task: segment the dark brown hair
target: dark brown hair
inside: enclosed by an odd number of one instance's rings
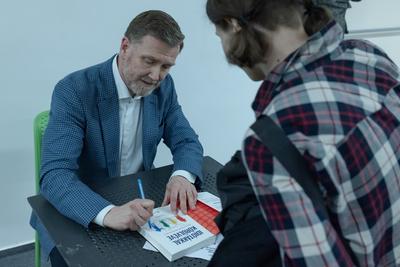
[[[268,45],[264,40],[257,27],[252,27],[252,25],[257,25],[270,30],[274,30],[279,26],[286,26],[292,28],[298,27],[300,22],[298,14],[305,15],[302,22],[306,33],[310,36],[319,30],[329,22],[331,18],[329,13],[323,8],[315,6],[311,0],[211,0],[207,0],[206,9],[207,14],[212,23],[224,30],[228,28],[229,25],[226,19],[233,18],[237,19],[243,30],[239,31],[232,39],[227,56],[228,61],[233,64],[243,67],[251,67],[260,62],[269,49]]]
[[[140,41],[145,35],[150,35],[164,42],[172,47],[180,46],[181,51],[183,47],[183,41],[185,37],[183,33],[182,33],[178,24],[170,15],[162,11],[158,10],[150,10],[139,14],[131,21],[124,35],[131,41]]]

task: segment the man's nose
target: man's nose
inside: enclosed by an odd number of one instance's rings
[[[149,76],[153,81],[160,81],[162,79],[161,75],[162,77],[162,72],[161,67],[157,66],[156,66],[152,68],[150,73]]]

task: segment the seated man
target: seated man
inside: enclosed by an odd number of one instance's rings
[[[168,74],[183,46],[184,36],[175,20],[163,11],[148,11],[138,15],[129,25],[121,42],[119,54],[113,56],[105,62],[73,73],[67,76],[56,85],[52,98],[49,122],[42,141],[41,194],[61,213],[87,228],[91,222],[117,230],[136,230],[147,221],[152,214],[154,201],[146,199],[136,199],[120,206],[115,206],[85,185],[90,181],[131,174],[152,168],[157,146],[162,138],[173,154],[174,171],[167,185],[163,204],[171,204],[171,210],[176,211],[178,202],[180,209],[184,212],[195,206],[197,195],[194,183],[200,183],[202,178],[202,147],[195,132],[190,126],[179,105],[172,78]],[[49,255],[53,266],[65,264],[41,222],[33,214],[30,224],[38,231],[45,255]]]

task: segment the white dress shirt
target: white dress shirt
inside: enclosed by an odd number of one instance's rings
[[[117,56],[115,56],[112,63],[112,69],[119,99],[120,134],[119,156],[120,164],[120,175],[122,176],[135,173],[143,169],[143,159],[142,146],[143,142],[142,119],[143,113],[142,96],[138,96],[132,97],[127,87],[122,79],[117,66]],[[115,205],[109,205],[99,212],[93,222],[104,227],[103,221],[105,216]],[[196,176],[184,170],[176,170],[170,177],[179,175],[184,177],[193,184],[195,182]]]

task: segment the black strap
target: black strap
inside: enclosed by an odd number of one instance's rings
[[[250,128],[255,132],[262,142],[280,162],[294,179],[298,182],[313,203],[314,207],[318,210],[323,212],[326,218],[330,219],[329,214],[324,203],[325,203],[318,185],[308,169],[307,168],[307,163],[298,150],[289,139],[281,128],[268,116],[262,115],[257,120]],[[353,252],[342,235],[341,231],[337,231],[337,233],[354,263],[358,262]]]
[[[294,179],[300,184],[313,203],[316,208],[323,211],[327,217],[328,215],[321,192],[318,187],[315,180],[311,178],[312,176],[307,168],[307,164],[304,158],[279,126],[268,116],[262,115],[257,120],[250,128],[255,132],[262,142],[280,162]]]

